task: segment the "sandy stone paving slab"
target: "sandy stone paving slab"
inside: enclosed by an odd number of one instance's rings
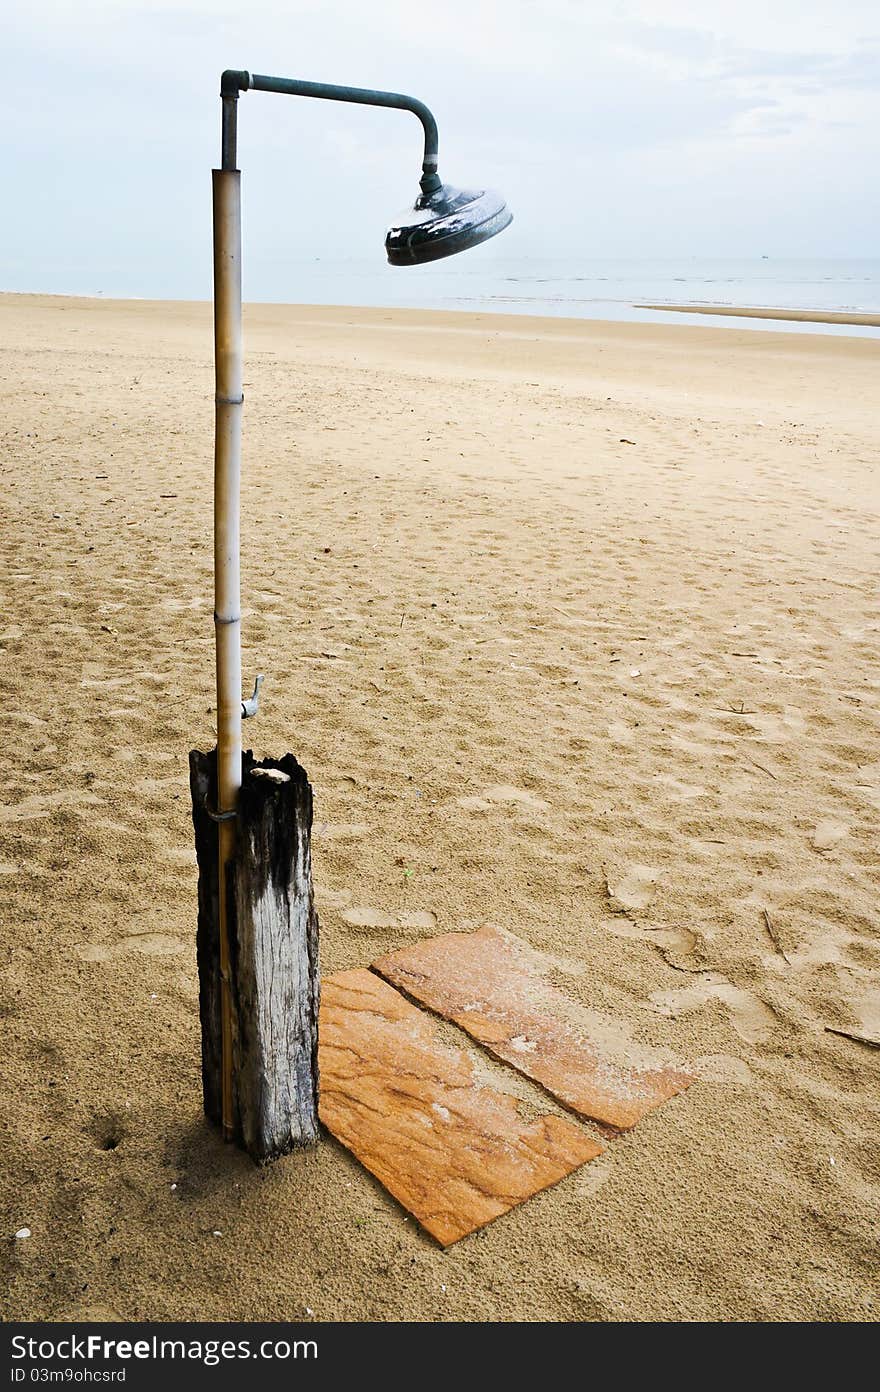
[[[373,963],[374,971],[432,1010],[457,1024],[492,1053],[541,1085],[576,1113],[619,1129],[629,1129],[646,1114],[691,1084],[691,1075],[663,1065],[643,1049],[603,1034],[602,1020],[579,1008],[545,978],[546,966],[538,953],[514,936],[488,924],[472,934],[444,934],[385,955]]]
[[[436,1023],[375,974],[358,968],[323,979],[320,1020],[321,1120],[444,1247],[480,1227],[600,1154],[602,1147],[574,1124],[550,1114],[525,1123],[512,1098],[476,1081],[468,1054],[438,1041]]]

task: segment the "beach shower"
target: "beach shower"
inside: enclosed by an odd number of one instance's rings
[[[257,713],[260,675],[249,700],[242,700],[240,573],[240,491],[243,390],[240,173],[237,167],[237,111],[239,94],[251,90],[406,110],[418,116],[425,136],[419,197],[388,229],[385,245],[389,263],[400,266],[430,262],[476,246],[503,230],[513,219],[500,195],[485,191],[462,191],[442,183],[438,174],[438,132],[434,116],[420,100],[400,94],[226,70],[221,77],[222,125],[221,167],[213,171],[214,326],[215,353],[214,591],[217,709],[217,757],[191,754],[196,830],[206,816],[217,830],[200,843],[200,1004],[203,1032],[203,1080],[207,1111],[230,1140],[242,1135],[250,1152],[262,1160],[317,1136],[316,1085],[317,926],[311,900],[310,860],[306,847],[311,817],[311,789],[292,756],[270,768],[250,769],[243,787],[242,720]],[[298,845],[299,865],[281,877],[277,901],[255,944],[252,934],[246,941],[254,981],[286,976],[277,960],[297,937],[300,964],[262,1007],[253,995],[242,1005],[249,968],[240,951],[251,907],[234,887],[250,880],[241,856],[256,845],[266,864],[250,866],[260,886],[259,911],[266,917],[266,881],[279,874],[280,859]],[[280,1015],[283,996],[285,1012],[298,1009],[304,1022],[296,1054],[277,1040],[288,1040],[289,1030]],[[299,928],[293,932],[288,888],[297,875]],[[252,806],[256,775],[262,792],[259,813]],[[286,1099],[273,1113],[265,1097]],[[249,820],[264,817],[258,835]],[[299,929],[313,922],[313,938]],[[312,1071],[312,1096],[305,1083]],[[285,996],[288,984],[298,999]]]

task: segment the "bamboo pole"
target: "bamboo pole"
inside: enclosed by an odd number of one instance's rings
[[[242,401],[241,237],[240,172],[232,167],[213,171],[215,383],[214,565],[215,579],[214,611],[218,721],[217,752],[217,809],[220,814],[236,812],[242,777],[242,747],[240,571],[240,488]],[[225,1140],[234,1139],[232,1059],[232,1010],[230,989],[229,910],[227,900],[227,866],[235,854],[236,832],[234,815],[219,821],[219,915],[222,1058],[222,1127]]]

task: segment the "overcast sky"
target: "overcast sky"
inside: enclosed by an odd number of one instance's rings
[[[4,16],[2,108],[4,209],[0,225],[0,288],[87,291],[201,298],[210,295],[210,168],[219,161],[219,72],[225,67],[411,92],[429,103],[439,120],[442,176],[454,184],[500,187],[516,214],[513,228],[473,256],[583,257],[778,256],[866,257],[879,255],[880,5],[873,0],[407,0],[20,0]],[[411,115],[250,92],[241,98],[239,155],[245,203],[245,294],[283,300],[289,258],[379,258],[386,224],[417,192],[421,128]]]

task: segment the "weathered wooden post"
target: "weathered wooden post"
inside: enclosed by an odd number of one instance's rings
[[[226,860],[217,822],[217,753],[190,753],[190,773],[199,875],[198,956],[204,1105],[207,1116],[261,1164],[318,1140],[318,928],[311,883],[312,792],[305,773],[292,755],[256,762],[249,750],[243,757],[243,777],[237,801],[234,853]],[[224,1094],[224,1012],[228,1021],[228,1099]]]

